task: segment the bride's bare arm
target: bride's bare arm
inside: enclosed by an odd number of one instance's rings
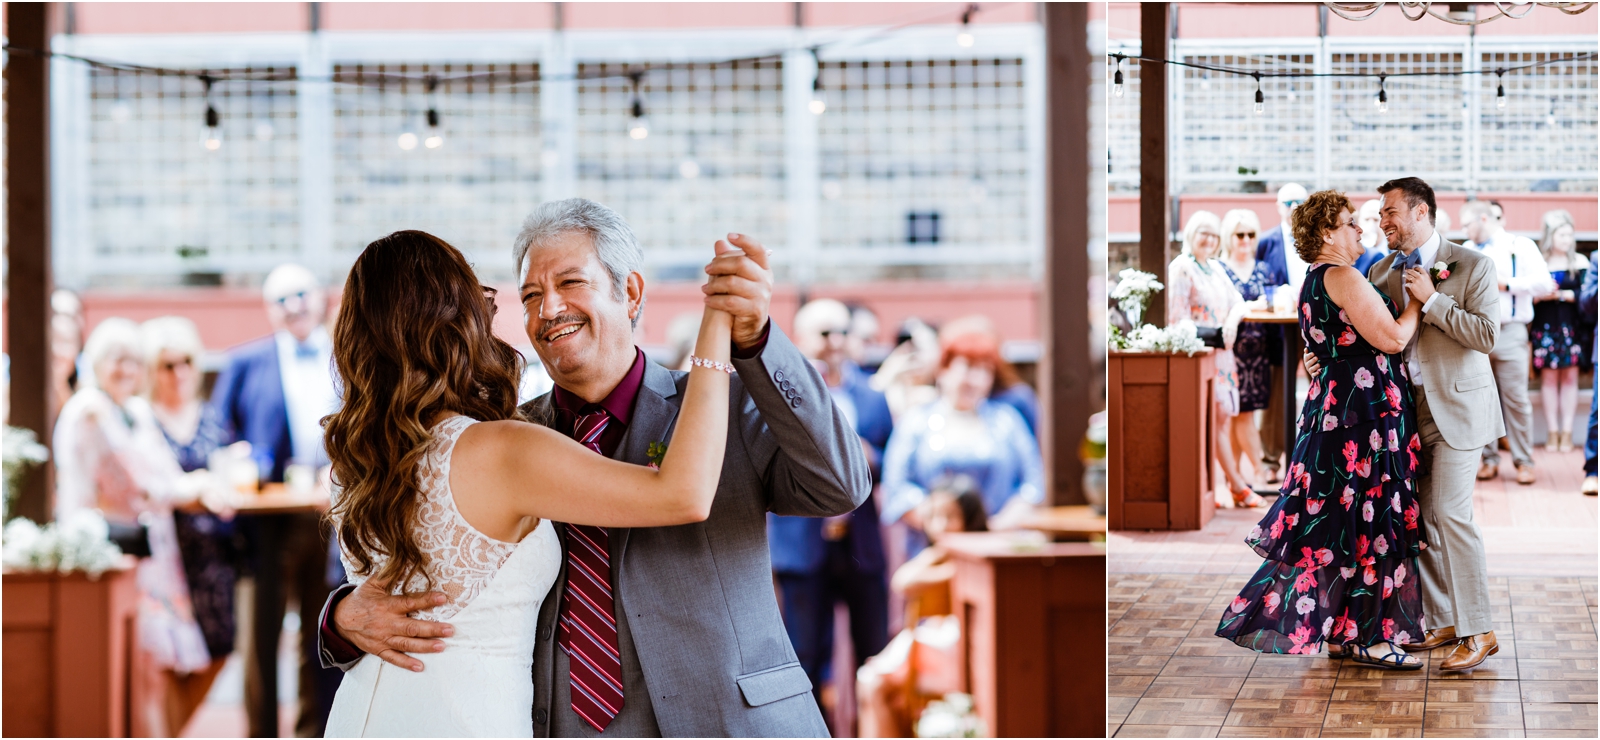
[[[466,493],[492,497],[506,513],[571,523],[613,527],[663,526],[701,521],[708,516],[721,471],[727,433],[729,374],[700,366],[692,370],[672,442],[659,470],[611,460],[550,429],[517,421],[500,421],[475,425],[464,432],[455,456],[474,473],[453,475],[452,486]],[[727,364],[731,347],[729,314],[707,308],[694,354],[702,358]]]
[[[1420,323],[1421,305],[1419,301],[1411,300],[1398,318],[1392,317],[1380,294],[1358,271],[1350,267],[1332,267],[1327,272],[1325,283],[1330,299],[1343,310],[1358,334],[1380,352],[1395,353],[1402,351],[1409,342]]]

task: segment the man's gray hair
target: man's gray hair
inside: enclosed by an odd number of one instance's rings
[[[625,297],[628,274],[642,270],[643,253],[631,228],[619,214],[604,205],[584,198],[572,198],[542,204],[526,217],[514,243],[514,265],[520,282],[525,276],[525,261],[530,248],[543,245],[562,234],[580,232],[589,236],[599,260],[608,272],[616,298]]]

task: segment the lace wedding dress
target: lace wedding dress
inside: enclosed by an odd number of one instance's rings
[[[428,560],[426,570],[436,587],[451,598],[445,605],[411,614],[414,618],[450,622],[456,630],[441,653],[412,654],[426,666],[421,673],[404,670],[369,654],[344,676],[327,724],[327,737],[397,736],[432,737],[490,736],[525,737],[532,736],[532,660],[540,605],[558,576],[562,552],[550,521],[543,521],[517,544],[488,538],[466,522],[455,506],[449,484],[450,458],[459,435],[476,421],[457,415],[433,427],[434,442],[417,468],[422,499],[414,535]],[[366,579],[356,575],[347,554],[341,554],[353,584]],[[422,590],[426,584],[420,575],[404,591]]]

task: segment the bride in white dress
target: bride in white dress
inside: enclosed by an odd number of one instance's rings
[[[493,308],[460,252],[432,235],[406,230],[373,242],[358,258],[347,280],[333,337],[335,360],[344,388],[342,409],[326,419],[326,444],[340,491],[331,512],[350,580],[393,583],[393,593],[441,590],[446,602],[412,615],[417,619],[449,620],[455,630],[440,653],[413,654],[426,668],[413,673],[369,654],[343,677],[327,726],[327,736],[532,736],[532,662],[538,612],[561,568],[562,551],[550,520],[607,527],[667,526],[706,519],[720,474],[728,421],[729,315],[707,309],[694,354],[704,362],[692,371],[670,450],[656,469],[613,461],[548,428],[516,420],[518,354],[491,332]],[[591,277],[593,290],[611,289],[603,274]]]

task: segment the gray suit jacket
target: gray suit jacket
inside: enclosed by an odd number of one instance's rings
[[[1460,451],[1480,448],[1505,434],[1497,388],[1488,355],[1498,339],[1500,313],[1497,274],[1493,261],[1482,253],[1442,239],[1435,260],[1456,265],[1450,276],[1435,286],[1440,295],[1425,315],[1416,340],[1416,356],[1430,413],[1447,445]],[[1368,280],[1399,305],[1403,305],[1403,271],[1392,268],[1400,252],[1394,250],[1369,269]]]
[[[827,736],[827,730],[811,692],[812,687],[791,646],[776,603],[767,537],[767,513],[819,517],[849,513],[866,500],[871,487],[868,465],[855,431],[834,405],[822,377],[775,325],[760,356],[732,362],[737,369],[730,391],[730,427],[722,475],[709,518],[701,523],[667,527],[610,530],[614,592],[624,673],[625,707],[607,731],[614,736],[658,732],[664,736]],[[533,670],[535,736],[594,734],[570,709],[566,654],[558,647],[559,619],[566,568],[541,608]],[[614,458],[645,465],[650,442],[670,442],[688,377],[648,362],[631,421]],[[547,394],[522,407],[531,420],[551,420],[551,400]]]

